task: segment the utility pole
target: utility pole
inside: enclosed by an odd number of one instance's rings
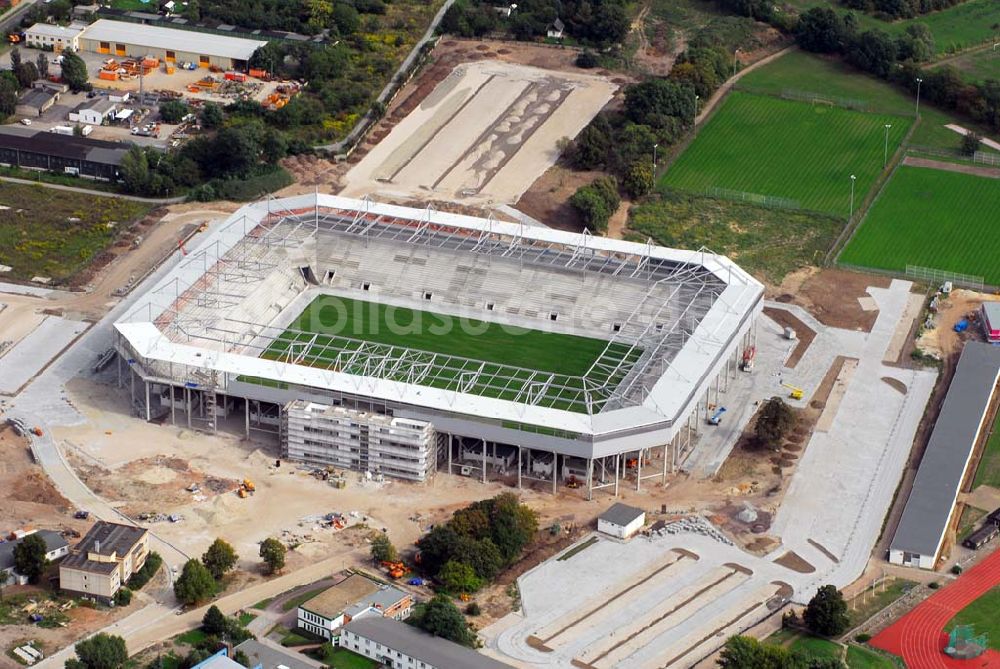
[[[851,181],[851,190],[850,205],[850,209],[849,222],[853,217],[854,201],[855,183],[856,179],[856,175],[852,174],[850,177]]]
[[[892,127],[891,124],[885,124],[884,128],[885,128],[884,154],[883,167],[884,169],[887,165],[887,157],[888,135],[888,130]]]

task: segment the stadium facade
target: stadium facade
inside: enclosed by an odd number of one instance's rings
[[[129,384],[137,414],[208,431],[223,429],[275,434],[288,458],[422,481],[437,468],[476,477],[543,480],[554,486],[571,477],[586,488],[617,487],[627,471],[638,487],[645,478],[664,477],[682,461],[753,340],[764,287],[727,258],[705,251],[686,251],[473,217],[318,194],[250,203],[216,226],[115,324],[120,382]],[[345,332],[330,328],[310,310],[319,298],[435,317],[435,324],[387,339],[364,328]],[[525,364],[516,337],[485,341],[476,355],[451,350],[445,321],[484,337],[500,327],[512,333],[544,332],[553,347],[552,359]],[[566,368],[575,345],[590,346],[592,353],[578,369]]]

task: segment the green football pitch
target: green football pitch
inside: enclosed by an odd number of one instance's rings
[[[526,388],[547,396],[546,406],[580,412],[588,410],[579,392],[584,388],[584,374],[591,388],[610,380],[610,386],[620,381],[641,352],[600,339],[524,328],[480,320],[458,318],[437,313],[324,295],[312,301],[291,325],[268,346],[261,357],[362,375],[366,373],[397,381],[414,380],[419,384],[510,400],[523,399]],[[586,373],[600,357],[604,362],[622,363],[615,375],[596,369]],[[364,358],[376,356],[390,361],[381,367],[365,366]],[[367,345],[382,345],[351,361],[351,353]],[[478,374],[478,381],[469,381],[471,374]]]
[[[751,201],[773,198],[792,201],[798,208],[848,217],[851,200],[851,175],[855,175],[855,207],[860,204],[882,170],[886,143],[885,125],[889,124],[887,149],[890,156],[897,149],[911,123],[910,119],[893,115],[865,113],[828,105],[786,100],[770,96],[735,92],[730,95],[692,142],[662,177],[660,184],[669,188],[702,194],[717,194],[716,189],[745,193]]]
[[[846,264],[903,272],[908,264],[963,274],[982,276],[987,284],[1000,284],[1000,231],[996,224],[996,215],[1000,208],[1000,180],[922,167],[900,166],[878,197],[861,225],[840,256],[839,261]]]

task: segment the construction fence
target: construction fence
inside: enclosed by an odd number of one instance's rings
[[[760,206],[772,208],[791,209],[800,209],[801,205],[797,200],[729,189],[718,187],[712,187],[703,192],[710,197],[727,200],[745,202]]]

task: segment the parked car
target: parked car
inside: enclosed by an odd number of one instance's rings
[[[31,120],[27,118],[24,118],[20,120],[21,125],[29,126],[32,124]]]

